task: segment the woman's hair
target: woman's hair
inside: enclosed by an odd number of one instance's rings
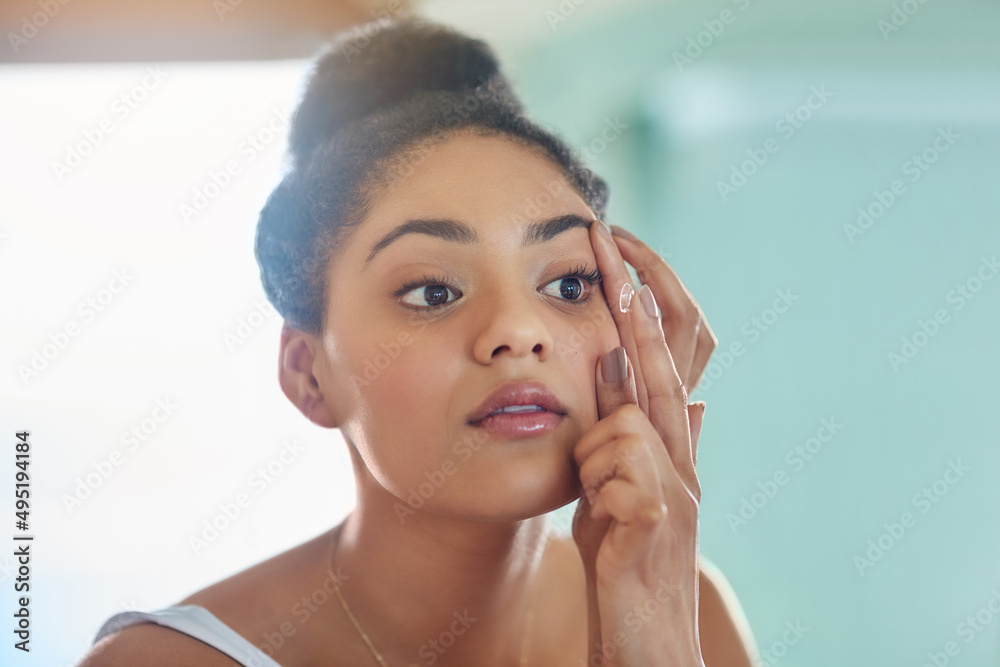
[[[361,222],[376,199],[394,179],[411,173],[427,150],[458,131],[508,138],[551,159],[599,218],[604,216],[608,195],[607,183],[587,169],[567,144],[529,119],[488,44],[444,26],[412,15],[377,21],[335,35],[319,52],[290,126],[288,170],[259,213],[254,249],[267,299],[290,325],[318,335],[326,315],[327,265],[349,230]]]

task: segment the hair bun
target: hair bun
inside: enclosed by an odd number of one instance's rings
[[[463,34],[451,28],[410,15],[390,19],[371,21],[339,33],[320,49],[301,100],[293,116],[289,138],[289,148],[297,165],[302,166],[315,149],[327,141],[337,130],[382,108],[397,104],[422,91],[471,91],[484,84],[490,92],[521,108],[508,82],[500,70],[499,61],[491,47],[483,41]]]

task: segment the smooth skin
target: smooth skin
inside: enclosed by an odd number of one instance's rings
[[[328,315],[321,336],[284,326],[280,342],[278,376],[283,393],[315,425],[340,431],[349,444],[357,482],[357,506],[343,522],[334,567],[354,614],[389,664],[427,664],[417,650],[452,626],[454,614],[466,611],[476,619],[433,664],[518,666],[530,601],[536,601],[528,642],[529,666],[576,667],[591,656],[594,638],[614,635],[626,620],[622,612],[666,575],[681,593],[635,635],[615,664],[661,664],[633,660],[663,651],[714,667],[750,666],[753,640],[733,593],[718,569],[702,567],[691,534],[698,504],[685,489],[693,480],[693,458],[701,416],[671,384],[678,375],[696,383],[716,342],[706,323],[690,321],[696,305],[670,269],[644,243],[621,238],[602,247],[591,210],[548,157],[505,137],[462,132],[422,153],[416,169],[406,171],[374,200],[364,221],[346,240],[329,265]],[[329,532],[188,596],[180,603],[201,604],[257,646],[286,622],[295,630],[271,656],[285,667],[376,664],[333,595],[303,622],[291,612],[297,602],[323,586],[329,570]],[[509,379],[541,380],[556,394],[568,413],[552,433],[520,439],[493,438],[465,420],[494,387]],[[217,651],[172,630],[146,624],[128,628],[102,641],[82,665],[165,664],[234,664]],[[661,304],[666,344],[658,350],[642,313],[612,314],[618,295],[607,293],[622,276],[628,260]],[[603,481],[593,515],[577,516],[573,538],[553,539],[543,514],[574,501],[595,477]],[[414,233],[398,237],[368,261],[378,239],[414,218],[458,220],[477,238]],[[602,477],[602,451],[620,440],[645,453],[645,463]],[[627,388],[601,386],[600,360],[621,344],[630,358]],[[522,235],[530,224],[569,214],[583,221],[533,245],[522,246]],[[579,304],[564,296],[565,275],[582,266],[603,271],[604,285],[568,278],[589,299]],[[654,536],[628,518],[650,497],[667,505]],[[413,310],[426,302],[425,285],[447,286],[445,302],[434,313]],[[425,498],[410,494],[438,471],[446,481]],[[375,364],[388,347],[397,353],[389,364]],[[702,647],[690,644],[697,625]]]

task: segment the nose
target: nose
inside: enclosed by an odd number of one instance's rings
[[[479,305],[476,321],[484,324],[477,334],[473,349],[474,358],[481,364],[488,365],[504,354],[514,358],[525,357],[532,354],[537,355],[539,361],[545,361],[552,353],[553,341],[548,328],[537,309],[544,307],[538,298],[512,293],[508,289],[502,294],[497,289],[490,299]]]

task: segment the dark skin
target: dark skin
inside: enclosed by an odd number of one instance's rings
[[[528,653],[528,665],[576,665],[590,657],[596,639],[612,637],[630,606],[648,599],[660,574],[678,582],[684,590],[607,665],[639,665],[651,655],[675,657],[686,665],[748,666],[752,641],[724,578],[700,570],[691,526],[701,494],[693,467],[704,404],[686,405],[686,387],[694,388],[717,341],[699,309],[670,267],[639,240],[601,240],[593,212],[547,157],[504,138],[459,134],[424,154],[419,168],[387,188],[329,266],[328,317],[319,336],[284,326],[279,351],[279,381],[286,396],[313,424],[340,431],[348,442],[357,480],[357,506],[343,523],[335,564],[344,595],[375,647],[390,664],[426,664],[416,650],[451,626],[455,613],[466,610],[477,619],[434,664],[519,665],[532,591],[536,601]],[[322,586],[329,566],[328,533],[186,598],[183,603],[202,604],[255,644],[286,621],[296,630],[272,656],[285,667],[312,664],[377,664],[334,597],[302,623],[290,612],[297,600]],[[549,434],[511,440],[478,436],[464,419],[497,384],[511,378],[543,381],[567,408],[566,418]],[[426,234],[402,235],[366,263],[373,245],[389,231],[412,218],[454,219],[474,230],[479,242],[463,244]],[[648,325],[636,295],[632,312],[612,314],[628,261],[662,310],[659,341],[636,330]],[[581,501],[572,539],[553,539],[541,515],[575,500],[589,483],[595,502]],[[534,246],[520,247],[525,225],[565,214],[587,221]],[[625,386],[600,387],[599,360],[618,345],[625,347],[630,369]],[[125,629],[118,637],[145,635],[146,657],[159,641],[200,642],[148,624]],[[449,471],[446,481],[417,507],[404,502],[434,471]],[[624,439],[646,458],[626,471],[609,456]],[[441,309],[429,316],[410,307],[427,305],[425,285],[444,285]],[[562,278],[580,265],[601,270],[604,285]],[[583,305],[566,303],[566,279],[590,299]],[[427,275],[434,278],[401,295],[400,287]]]

